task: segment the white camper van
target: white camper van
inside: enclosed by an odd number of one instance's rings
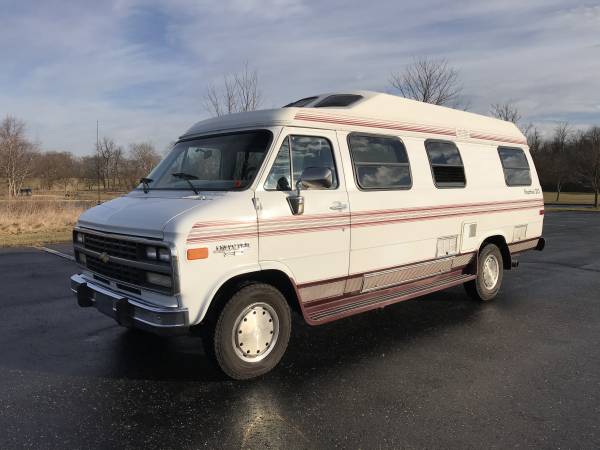
[[[543,196],[524,136],[514,124],[487,117],[374,92],[358,92],[312,96],[278,109],[235,114],[199,122],[182,135],[168,155],[133,192],[82,213],[73,234],[76,259],[82,272],[70,278],[80,306],[93,306],[122,325],[166,334],[200,330],[209,351],[226,374],[239,380],[258,376],[272,369],[284,354],[290,335],[292,309],[314,326],[461,284],[472,297],[487,302],[498,294],[505,271],[517,266],[516,255],[530,249],[542,250]]]

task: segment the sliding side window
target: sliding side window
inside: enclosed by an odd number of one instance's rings
[[[523,150],[519,148],[499,147],[498,152],[503,168],[505,181],[507,186],[530,186],[532,182],[531,177],[530,168],[527,159]]]
[[[348,136],[348,144],[353,162],[355,178],[358,185],[362,190],[383,189],[387,190],[408,189],[412,186],[412,180],[407,152],[402,142],[397,137],[353,133]]]
[[[453,142],[436,140],[428,140],[424,142],[429,160],[434,181],[436,187],[441,188],[462,188],[466,186],[466,181],[463,162],[457,147]]]

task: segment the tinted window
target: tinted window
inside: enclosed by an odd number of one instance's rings
[[[283,107],[303,107],[310,103],[318,98],[317,96],[313,96],[313,97],[304,98],[288,104]]]
[[[527,159],[523,150],[518,148],[499,147],[498,150],[504,173],[505,181],[508,186],[526,186],[531,185],[531,177],[529,165]]]
[[[263,130],[250,131],[210,136],[179,142],[175,145],[169,154],[147,177],[155,180],[150,183],[150,189],[161,189],[190,190],[190,183],[198,190],[231,190],[244,189],[250,185],[261,165],[266,152],[270,145],[272,135],[269,131]]]
[[[338,181],[331,144],[327,139],[313,136],[307,136],[293,135],[288,137],[283,141],[270,173],[265,184],[265,189],[270,190],[277,190],[288,191],[295,188],[295,184],[300,178],[305,168],[312,167],[325,167],[330,169],[333,174],[333,183],[330,189],[335,189],[338,185]]]
[[[361,95],[343,94],[338,95],[332,95],[327,97],[314,106],[317,107],[345,107],[350,105],[354,103],[363,98]]]
[[[424,143],[430,163],[435,185],[440,188],[458,188],[466,186],[466,182],[463,163],[458,149],[454,143],[446,141],[429,140]]]
[[[405,189],[410,188],[412,182],[407,152],[402,142],[395,137],[368,135],[352,133],[348,137],[348,142],[354,167],[357,184],[361,189]]]

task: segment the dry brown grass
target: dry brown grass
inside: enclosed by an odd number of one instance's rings
[[[28,245],[68,240],[72,229],[79,215],[86,209],[94,205],[94,202],[47,200],[32,198],[28,199],[4,200],[0,201],[0,247],[19,245]]]

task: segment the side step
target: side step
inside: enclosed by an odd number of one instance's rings
[[[304,314],[308,322],[313,325],[325,323],[373,309],[382,308],[391,304],[410,299],[467,282],[476,278],[476,275],[459,270],[421,280],[414,282],[372,292],[355,294],[346,297],[330,299],[303,305]]]

